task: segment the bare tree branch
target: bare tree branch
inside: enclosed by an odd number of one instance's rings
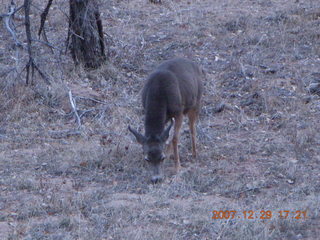
[[[42,30],[43,30],[45,21],[49,12],[50,6],[52,5],[52,1],[54,0],[49,0],[45,9],[42,13],[41,16],[41,20],[40,27],[38,32],[38,36],[40,37]]]
[[[32,39],[30,25],[30,19],[29,15],[30,11],[30,4],[31,0],[24,0],[25,12],[25,24],[27,40],[27,47],[29,56],[29,60],[25,68],[27,73],[26,76],[26,82],[27,86],[29,84],[29,80],[30,68],[31,67],[32,80],[33,80],[34,74],[34,70],[36,69],[42,78],[49,84],[50,84],[50,82],[47,77],[40,69],[35,62],[33,55],[32,46]]]
[[[8,31],[12,36],[13,40],[14,38],[15,44],[16,46],[21,47],[23,46],[21,42],[17,39],[16,33],[13,29],[12,25],[12,19],[16,11],[20,10],[23,6],[22,6],[17,9],[15,9],[15,5],[13,1],[12,1],[10,6],[9,8],[9,12],[6,14],[1,15],[0,17],[5,19],[4,20],[5,26]]]
[[[24,8],[24,5],[21,5],[21,6],[14,10],[15,11],[11,14],[13,15],[17,12],[23,8]],[[0,17],[0,19],[6,17],[10,15],[8,14],[1,14]],[[9,11],[10,13],[10,10]]]
[[[49,0],[45,9],[42,13],[41,16],[40,29],[39,27],[38,36],[40,40],[40,36],[42,32],[42,36],[45,42],[49,43],[48,44],[47,46],[49,46],[50,45],[48,40],[44,26],[47,16],[49,12],[50,6],[52,5],[52,1],[54,0]],[[53,50],[53,48],[50,48],[52,54],[54,53]]]
[[[30,67],[34,68],[33,67],[33,56],[31,44],[32,44],[31,38],[30,21],[29,15],[30,9],[30,0],[24,0],[25,12],[25,23],[27,39],[28,47],[29,61],[26,66],[27,75],[26,76],[26,83],[28,86],[29,82],[29,77]]]

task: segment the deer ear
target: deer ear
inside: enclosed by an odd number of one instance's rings
[[[169,137],[170,131],[175,122],[174,118],[172,118],[170,124],[161,135],[161,138],[165,143]]]
[[[129,131],[135,136],[138,142],[138,143],[143,144],[145,141],[145,137],[134,129],[132,129],[129,125],[128,127]]]

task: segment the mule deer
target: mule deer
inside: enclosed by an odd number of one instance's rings
[[[196,64],[189,60],[180,58],[169,60],[164,62],[150,75],[145,84],[142,93],[142,102],[145,113],[145,134],[144,136],[129,126],[129,130],[135,136],[138,143],[142,144],[145,156],[145,160],[149,162],[153,169],[153,174],[151,181],[155,183],[162,180],[161,168],[161,164],[165,158],[165,147],[173,147],[174,158],[175,162],[175,169],[178,173],[180,166],[180,161],[178,147],[180,133],[179,133],[183,120],[183,115],[188,115],[192,144],[192,155],[196,158],[196,129],[195,125],[197,120],[200,108],[200,102],[202,91],[202,84],[201,79],[203,76],[203,72]],[[172,142],[169,146],[165,144],[169,137],[170,128],[174,125],[174,132]],[[165,124],[170,121],[169,127],[165,128]]]

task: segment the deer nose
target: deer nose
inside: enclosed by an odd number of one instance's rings
[[[152,170],[151,181],[153,183],[157,183],[163,180],[162,168],[161,164],[162,166],[161,162],[157,162],[159,163],[152,164],[150,165]]]
[[[156,176],[152,176],[151,181],[154,185],[155,184],[161,182],[163,179],[164,178],[160,175],[154,175]]]

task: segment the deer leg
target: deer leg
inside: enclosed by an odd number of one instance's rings
[[[168,157],[172,157],[173,153],[173,145],[171,140],[167,145],[166,143],[166,154]]]
[[[190,131],[191,135],[192,145],[192,154],[193,158],[196,158],[197,154],[196,149],[196,127],[195,123],[196,123],[198,117],[198,113],[197,109],[193,109],[188,112],[189,124]]]
[[[169,135],[169,137],[165,145],[165,150],[166,154],[168,157],[169,158],[173,158],[173,135],[175,134],[171,133],[175,131],[171,131]],[[174,125],[175,127],[175,122]]]
[[[180,135],[180,129],[182,125],[183,119],[183,115],[182,113],[175,118],[174,135],[172,140],[172,144],[174,152],[175,168],[177,174],[181,166],[180,165],[180,160],[179,155],[178,146]]]

